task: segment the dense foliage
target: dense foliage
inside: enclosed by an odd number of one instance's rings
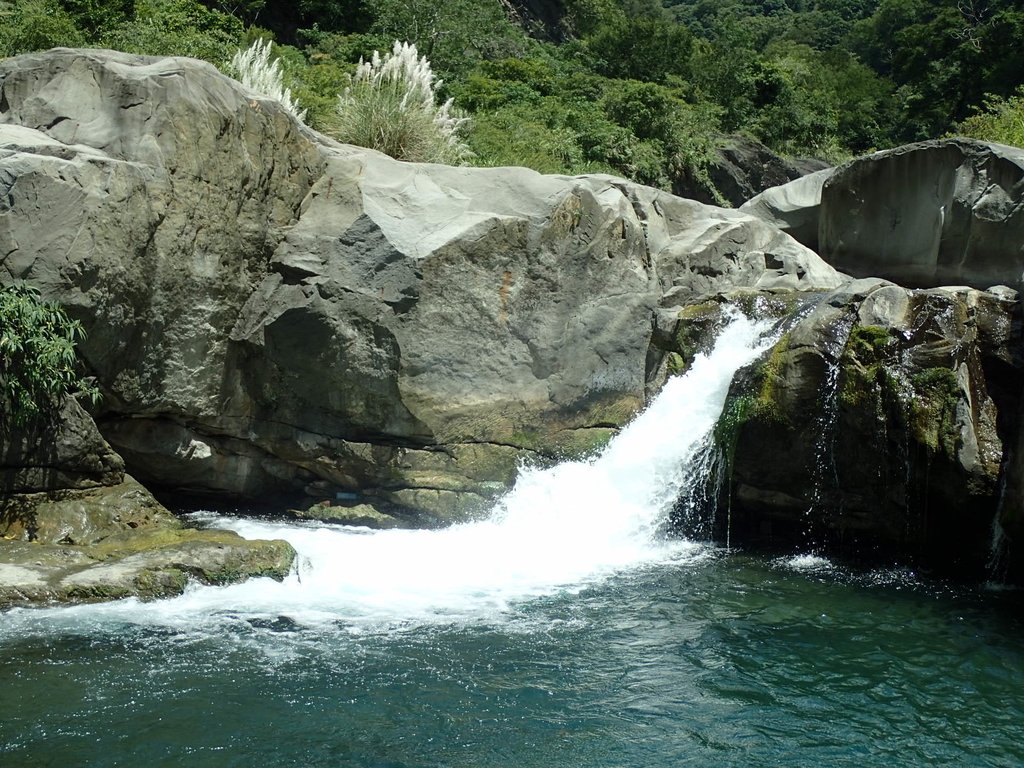
[[[77,321],[71,320],[59,306],[41,301],[36,290],[25,286],[0,287],[0,427],[25,424],[55,408],[66,394],[84,394],[96,401],[98,391],[82,379],[77,366],[76,345],[83,335],[82,327]]]
[[[391,48],[396,39],[414,44],[445,83],[437,103],[450,99],[473,118],[466,139],[478,165],[519,164],[557,172],[610,171],[668,189],[683,175],[700,176],[721,133],[746,133],[784,154],[840,160],[848,155],[960,130],[1020,142],[1012,130],[996,130],[993,120],[1011,128],[1024,82],[1024,59],[1016,49],[1024,38],[1024,8],[1015,0],[536,0],[23,0],[0,2],[0,56],[60,45],[94,45],[145,53],[180,53],[205,58],[222,66],[257,38],[273,39],[284,77],[315,128],[330,128],[337,103],[360,59]]]

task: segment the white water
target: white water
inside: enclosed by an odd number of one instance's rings
[[[517,601],[565,590],[578,591],[609,575],[665,561],[687,561],[707,553],[707,547],[691,542],[665,540],[659,533],[683,483],[687,463],[719,418],[733,374],[760,354],[770,343],[760,339],[767,326],[738,317],[725,328],[710,355],[698,355],[687,375],[670,379],[653,403],[592,460],[566,462],[549,469],[527,469],[486,520],[434,531],[376,531],[209,516],[210,522],[250,537],[286,538],[300,554],[297,572],[281,583],[263,579],[223,588],[193,586],[181,598],[145,604],[134,600],[53,610],[13,612],[7,616],[26,629],[26,625],[140,623],[192,628],[254,618],[286,616],[304,625],[344,625],[349,631],[442,621],[495,620]]]

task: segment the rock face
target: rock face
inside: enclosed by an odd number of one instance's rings
[[[734,539],[804,540],[804,546],[878,558],[914,559],[942,572],[980,575],[988,555],[989,533],[1000,496],[1001,464],[1014,439],[1021,371],[1020,332],[1016,293],[1005,289],[993,293],[964,288],[908,290],[879,279],[864,279],[832,292],[790,329],[761,364],[736,385],[719,435],[731,460],[728,474]]]
[[[755,217],[710,207],[608,177],[547,177],[521,169],[474,169],[400,163],[371,151],[338,145],[299,126],[285,112],[201,63],[183,59],[147,59],[108,52],[59,50],[0,62],[0,275],[33,283],[83,321],[89,336],[83,352],[105,393],[100,429],[142,481],[252,497],[281,491],[372,507],[378,513],[441,519],[474,511],[507,486],[521,459],[583,452],[600,444],[642,405],[661,358],[648,356],[656,310],[736,287],[830,289],[842,278],[807,249]]]
[[[1007,463],[1007,489],[1024,487],[1018,411],[1022,380],[1019,305],[1015,291],[990,284],[1017,284],[1022,267],[1020,152],[966,141],[933,142],[871,156],[770,192],[740,211],[717,208],[607,176],[547,177],[522,169],[477,169],[401,163],[371,151],[337,144],[299,125],[280,108],[197,61],[58,50],[0,62],[0,282],[29,282],[86,326],[83,356],[105,395],[98,430],[71,404],[52,433],[19,437],[4,448],[4,477],[19,496],[4,499],[1,524],[9,541],[0,602],[174,593],[189,576],[217,583],[248,573],[282,575],[292,554],[283,542],[248,545],[230,534],[182,529],[123,472],[150,484],[257,499],[281,493],[312,517],[383,528],[444,522],[480,512],[513,481],[520,463],[582,454],[600,447],[672,373],[684,369],[719,321],[723,302],[796,319],[772,352],[737,384],[717,438],[727,460],[733,538],[794,541],[879,557],[898,551],[938,568],[974,569],[982,560]],[[1024,536],[1019,494],[1004,503],[1003,522],[1009,536]],[[785,232],[789,231],[857,275],[882,275],[851,282]],[[935,287],[949,280],[975,287]]]
[[[0,433],[0,490],[5,494],[39,492],[60,489],[79,489],[116,485],[124,480],[124,463],[99,433],[92,419],[73,398],[69,397],[62,402],[58,411],[23,428],[11,428]]]
[[[1024,271],[1024,150],[962,139],[945,139],[900,147],[853,160],[835,170],[823,187],[821,200],[820,253],[830,264],[857,277],[877,276],[912,287],[965,284],[984,289],[997,284],[1016,285]]]
[[[743,136],[728,136],[723,138],[716,157],[708,167],[706,178],[696,178],[688,174],[678,179],[673,185],[673,192],[677,195],[712,205],[727,204],[737,208],[764,190],[781,185],[827,168],[827,163],[812,159],[787,159],[777,154],[761,143]]]
[[[785,184],[767,189],[744,203],[738,210],[761,218],[779,228],[810,249],[817,251],[819,247],[818,236],[822,187],[835,170],[830,168],[814,172]]]
[[[257,576],[286,577],[296,553],[286,541],[249,541],[230,531],[187,528],[128,475],[115,485],[0,496],[0,609],[21,604],[52,602],[89,602],[135,596],[146,598],[179,595],[191,579],[210,584],[226,584]]]
[[[187,529],[124,470],[123,460],[100,435],[92,419],[73,398],[67,396],[57,411],[21,429],[0,425],[0,478],[0,609],[19,604],[104,600],[130,596],[157,597],[181,593],[190,579],[220,584],[257,576],[285,577],[296,553],[285,541],[248,541],[228,531]]]

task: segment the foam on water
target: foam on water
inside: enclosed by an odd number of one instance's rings
[[[776,562],[780,566],[799,571],[826,571],[833,568],[833,564],[828,559],[812,553],[806,553],[778,559]]]
[[[124,622],[195,628],[197,623],[212,628],[225,622],[284,616],[304,625],[342,625],[351,630],[467,620],[496,620],[515,602],[564,590],[578,591],[614,573],[668,561],[687,561],[706,551],[699,543],[665,540],[659,533],[684,481],[686,465],[719,417],[734,372],[755,359],[770,343],[762,338],[768,326],[737,317],[725,328],[710,355],[699,355],[686,375],[670,379],[654,402],[598,455],[588,460],[566,462],[548,469],[525,469],[514,487],[485,520],[434,531],[378,531],[209,516],[211,524],[234,529],[248,538],[286,538],[300,554],[296,572],[282,583],[262,579],[223,588],[193,586],[180,598],[149,603],[132,601],[41,611],[18,611],[8,614],[7,627],[66,623],[79,627]]]

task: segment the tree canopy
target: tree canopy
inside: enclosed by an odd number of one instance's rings
[[[1024,59],[1016,50],[1024,36],[1024,10],[1016,0],[573,0],[450,0],[21,0],[0,2],[0,56],[61,45],[111,47],[137,53],[190,55],[224,66],[236,52],[260,38],[273,41],[285,85],[308,111],[309,124],[326,129],[359,60],[391,49],[396,40],[414,44],[439,76],[438,103],[454,99],[454,109],[471,118],[465,139],[477,165],[520,164],[551,172],[608,171],[669,189],[681,173],[700,173],[722,133],[743,133],[784,154],[838,161],[857,153],[963,130],[980,131],[984,115],[1011,125],[1024,83]]]

